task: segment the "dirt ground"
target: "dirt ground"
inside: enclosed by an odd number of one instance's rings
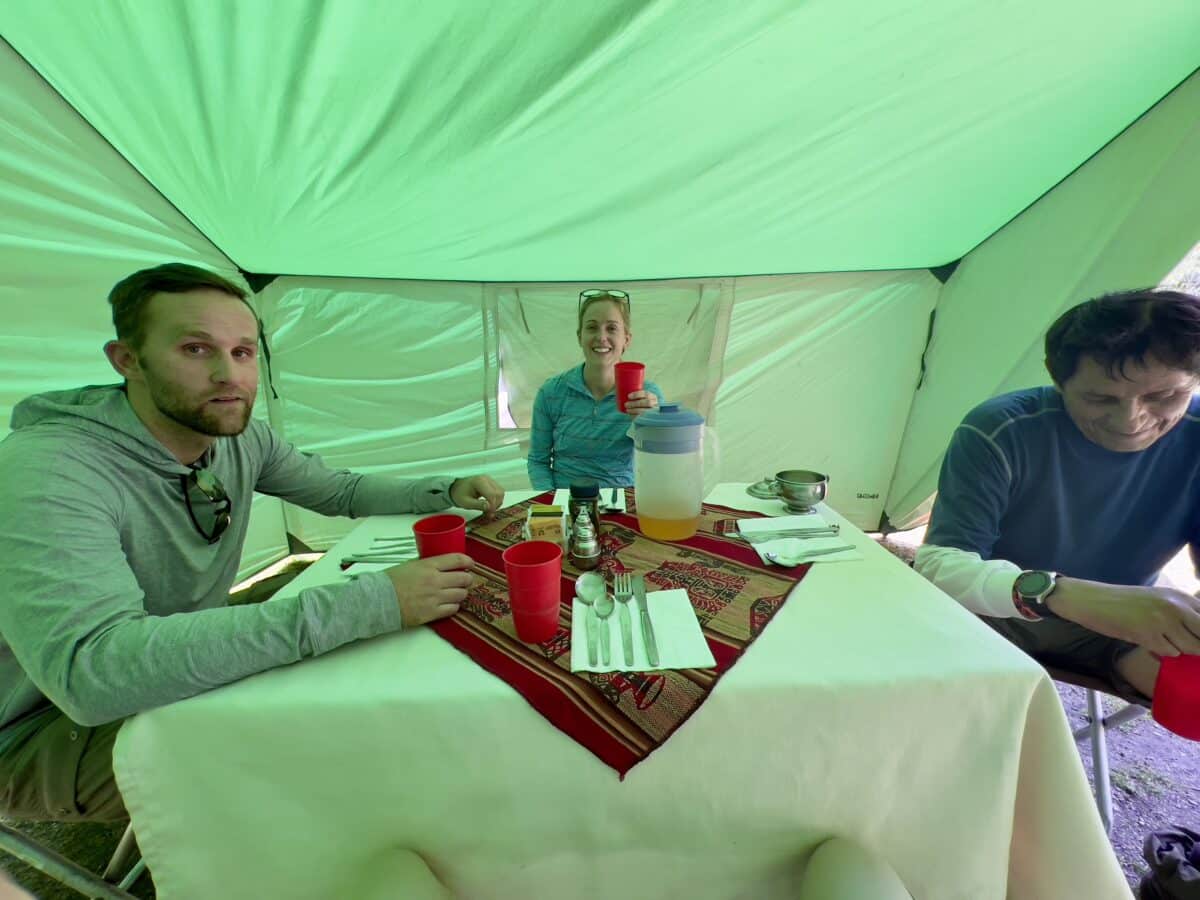
[[[1110,840],[1133,891],[1147,870],[1141,853],[1148,832],[1178,825],[1200,830],[1200,744],[1179,738],[1157,725],[1148,715],[1120,726],[1109,736],[1108,747],[1113,794],[1114,824]],[[97,872],[102,872],[122,833],[123,826],[11,823],[43,843]],[[79,896],[0,852],[0,864],[41,900],[74,900]],[[1085,694],[1081,688],[1059,683],[1058,689],[1073,729],[1085,723]],[[910,560],[923,535],[920,530],[889,536],[881,545],[905,560]],[[1167,578],[1178,587],[1194,592],[1200,587],[1183,558],[1168,568]],[[130,891],[138,898],[156,897],[151,877],[146,873]],[[252,600],[264,599],[261,595],[279,587],[285,579],[280,579],[258,590]],[[1080,748],[1085,770],[1091,779],[1090,749],[1085,745]],[[1122,701],[1106,697],[1109,711],[1116,709]]]

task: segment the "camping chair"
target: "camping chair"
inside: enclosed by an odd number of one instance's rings
[[[1084,688],[1086,692],[1087,711],[1085,724],[1072,732],[1076,742],[1090,741],[1095,800],[1107,835],[1111,833],[1113,818],[1111,783],[1106,744],[1106,731],[1144,715],[1148,710],[1141,705],[1129,703],[1109,716],[1105,716],[1101,694],[1111,694],[1111,686],[1101,679],[1052,666],[1039,660],[1052,679]]]
[[[0,822],[0,849],[86,897],[104,900],[135,900],[128,890],[145,869],[144,860],[139,860],[118,884],[112,883],[133,852],[135,846],[132,825],[127,827],[102,877],[6,824]]]

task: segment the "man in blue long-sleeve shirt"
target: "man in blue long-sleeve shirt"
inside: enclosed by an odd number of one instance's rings
[[[1153,693],[1160,657],[1200,652],[1200,601],[1181,591],[1154,585],[1162,566],[1186,545],[1200,559],[1200,399],[1193,394],[1200,382],[1200,299],[1176,291],[1144,290],[1107,295],[1070,308],[1050,327],[1045,340],[1046,364],[1055,385],[1001,395],[974,408],[955,432],[944,460],[926,542],[917,555],[916,568],[1023,649],[1049,663],[1108,679],[1117,693],[1144,703]]]

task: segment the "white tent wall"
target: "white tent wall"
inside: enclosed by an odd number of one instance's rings
[[[572,329],[576,286],[526,285],[281,277],[256,298],[270,338],[279,400],[269,401],[271,423],[302,450],[319,454],[330,466],[409,477],[486,471],[508,488],[529,487],[521,445],[488,442],[494,424],[495,368],[487,362],[485,322],[490,296],[524,294],[533,315],[552,293],[571,310],[561,321],[562,345],[543,364],[542,380],[579,357]],[[725,370],[709,420],[720,434],[720,452],[710,454],[708,480],[753,480],[783,468],[807,466],[829,472],[837,509],[861,527],[876,528],[926,342],[928,317],[940,285],[927,271],[745,277],[712,287],[713,307],[734,298],[728,327],[713,321],[694,354],[699,369]],[[624,285],[634,296],[635,322],[647,323],[647,358],[652,361],[666,338],[648,323],[687,319],[705,285],[672,281]],[[287,506],[288,531],[309,547],[325,548],[348,531],[352,523]],[[653,376],[670,395],[692,381],[682,359]]]
[[[492,319],[512,417],[518,426],[529,427],[535,395],[548,377],[582,363],[577,335],[580,291],[600,287],[624,290],[630,295],[631,341],[624,358],[647,361],[647,378],[660,386],[666,400],[680,403],[711,418],[713,401],[721,380],[722,365],[728,334],[734,279],[679,279],[647,282],[608,281],[575,283],[488,285],[487,295],[494,300],[495,315]]]
[[[735,279],[733,313],[721,387],[717,395],[716,415],[721,437],[720,480],[755,481],[785,468],[812,468],[830,475],[830,503],[853,523],[869,531],[878,527],[928,334],[929,315],[938,296],[939,282],[926,270],[911,271],[774,276]]]
[[[173,260],[201,265],[240,283],[237,269],[71,108],[21,57],[0,41],[0,119],[6,131],[0,152],[0,309],[5,310],[0,331],[0,438],[8,432],[12,407],[29,394],[120,380],[103,355],[102,346],[114,336],[106,293],[113,284],[135,270]],[[286,546],[280,500],[257,496],[240,571],[253,572],[281,556]]]
[[[1042,363],[1044,330],[1064,309],[1107,291],[1158,284],[1200,238],[1200,74],[1193,75],[1043,198],[968,255],[942,289],[927,360],[927,376],[917,392],[905,434],[887,504],[888,519],[899,528],[914,524],[928,511],[947,441],[965,412],[990,396],[1050,381]]]
[[[269,337],[280,400],[269,401],[271,424],[303,451],[317,453],[331,467],[412,477],[486,472],[510,487],[528,484],[518,444],[487,449],[488,420],[482,286],[476,283],[395,281],[383,279],[322,279],[281,277],[268,285],[257,298]],[[287,530],[307,546],[325,548],[353,527],[349,520],[328,517],[287,505]]]

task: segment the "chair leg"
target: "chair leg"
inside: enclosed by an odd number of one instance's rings
[[[1123,707],[1104,719],[1103,723],[1106,729],[1111,729],[1130,721],[1145,715],[1149,712],[1146,708],[1137,704],[1131,703]]]
[[[1100,692],[1093,690],[1088,690],[1086,695],[1092,756],[1095,798],[1101,820],[1107,834],[1111,833],[1113,818],[1110,775],[1108,762],[1105,731],[1105,720]]]
[[[23,833],[0,822],[0,845],[4,850],[53,879],[71,888],[86,897],[107,900],[135,900],[126,891],[104,881],[91,872],[53,850],[38,843]]]
[[[144,858],[137,861],[130,870],[128,874],[122,879],[118,886],[123,890],[129,890],[147,868]]]
[[[106,867],[102,876],[105,881],[116,882],[127,865],[136,848],[136,840],[133,832],[132,823],[127,827]]]

